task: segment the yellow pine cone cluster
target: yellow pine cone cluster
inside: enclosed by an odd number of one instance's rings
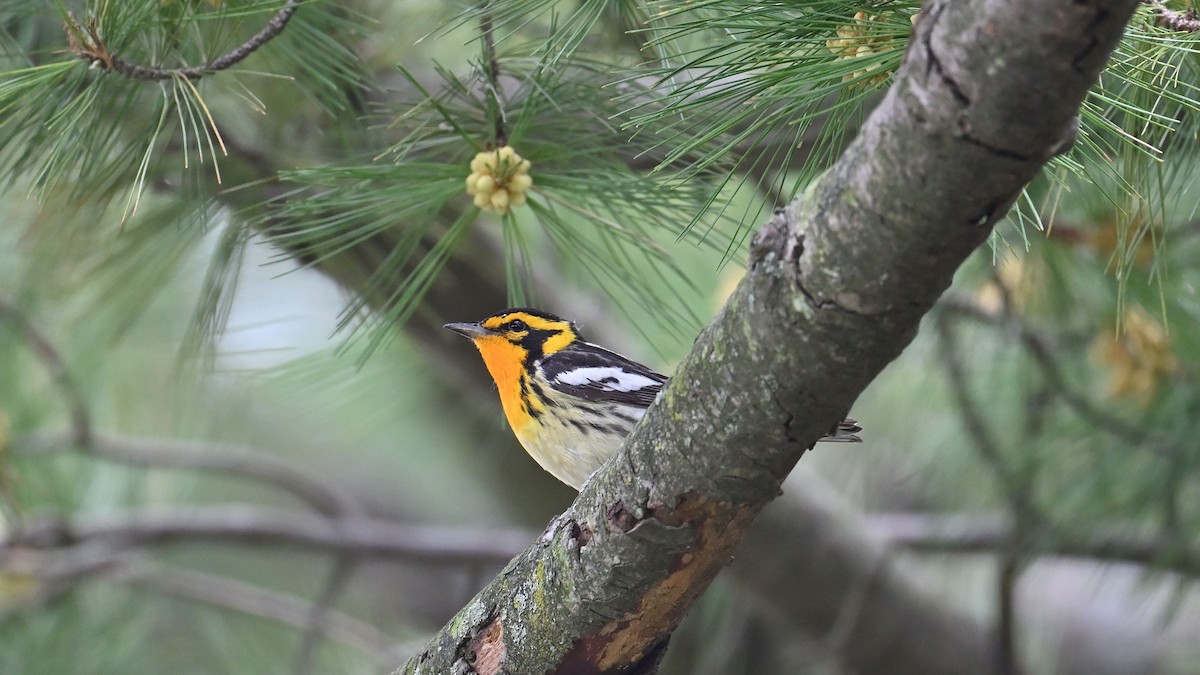
[[[474,157],[470,164],[471,172],[465,181],[468,194],[474,197],[475,205],[502,215],[507,213],[510,208],[522,206],[526,200],[526,195],[533,183],[532,179],[528,174],[530,162],[522,158],[508,145],[496,150],[481,152]]]
[[[836,31],[838,37],[826,41],[827,48],[835,55],[837,60],[865,57],[892,49],[892,37],[888,35],[872,35],[871,22],[879,21],[879,16],[868,16],[865,12],[859,11],[853,17],[855,23],[839,26]],[[875,65],[843,76],[843,81],[862,77],[879,67]],[[889,72],[882,70],[866,80],[866,84],[873,85],[881,83],[889,76]]]
[[[1108,394],[1114,398],[1131,397],[1141,404],[1146,405],[1151,401],[1161,381],[1178,371],[1178,361],[1171,348],[1171,340],[1164,327],[1145,311],[1137,307],[1131,307],[1124,313],[1124,331],[1118,336],[1107,332],[1097,337],[1090,348],[1090,355],[1094,360],[1108,367],[1112,372]]]

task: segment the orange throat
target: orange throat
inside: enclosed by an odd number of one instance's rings
[[[525,427],[535,421],[522,397],[522,378],[525,374],[524,365],[525,350],[501,337],[486,336],[475,340],[474,342],[482,357],[488,370],[496,384],[504,412],[514,432],[520,434]]]

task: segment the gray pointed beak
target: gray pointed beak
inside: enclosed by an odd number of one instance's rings
[[[483,327],[478,323],[447,323],[443,327],[473,340],[491,333],[487,329]]]

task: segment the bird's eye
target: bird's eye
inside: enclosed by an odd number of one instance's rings
[[[508,327],[509,331],[514,332],[518,332],[527,330],[528,328],[527,324],[523,321],[518,319],[512,321],[508,323]]]

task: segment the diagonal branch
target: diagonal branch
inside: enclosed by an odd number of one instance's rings
[[[919,323],[967,256],[983,242],[1024,186],[1069,137],[1079,105],[1110,55],[1136,5],[1136,0],[940,0],[927,5],[896,83],[839,161],[798,200],[775,216],[757,236],[748,273],[712,325],[701,334],[658,401],[634,431],[620,456],[593,477],[570,508],[403,668],[402,672],[629,672],[641,668],[660,651],[681,618],[724,565],[748,526],[804,452],[845,412],[863,389],[913,339]]]
[[[11,303],[5,297],[0,297],[0,321],[10,324],[50,375],[67,403],[71,420],[72,440],[77,446],[84,447],[90,445],[93,439],[91,414],[82,391],[72,376],[54,343],[48,338]]]
[[[347,552],[339,555],[334,560],[319,594],[308,609],[308,615],[303,627],[303,633],[294,671],[298,675],[308,675],[312,670],[319,639],[322,635],[323,628],[335,613],[333,607],[339,597],[345,592],[352,577],[357,570],[360,556],[354,553]]]
[[[994,633],[961,609],[929,592],[911,566],[896,558],[897,551],[886,527],[877,527],[833,487],[809,471],[796,470],[789,479],[782,496],[766,508],[737,549],[730,571],[738,585],[752,590],[782,623],[810,636],[820,636],[828,657],[834,657],[846,672],[885,674],[916,673],[985,673],[993,657]]]

